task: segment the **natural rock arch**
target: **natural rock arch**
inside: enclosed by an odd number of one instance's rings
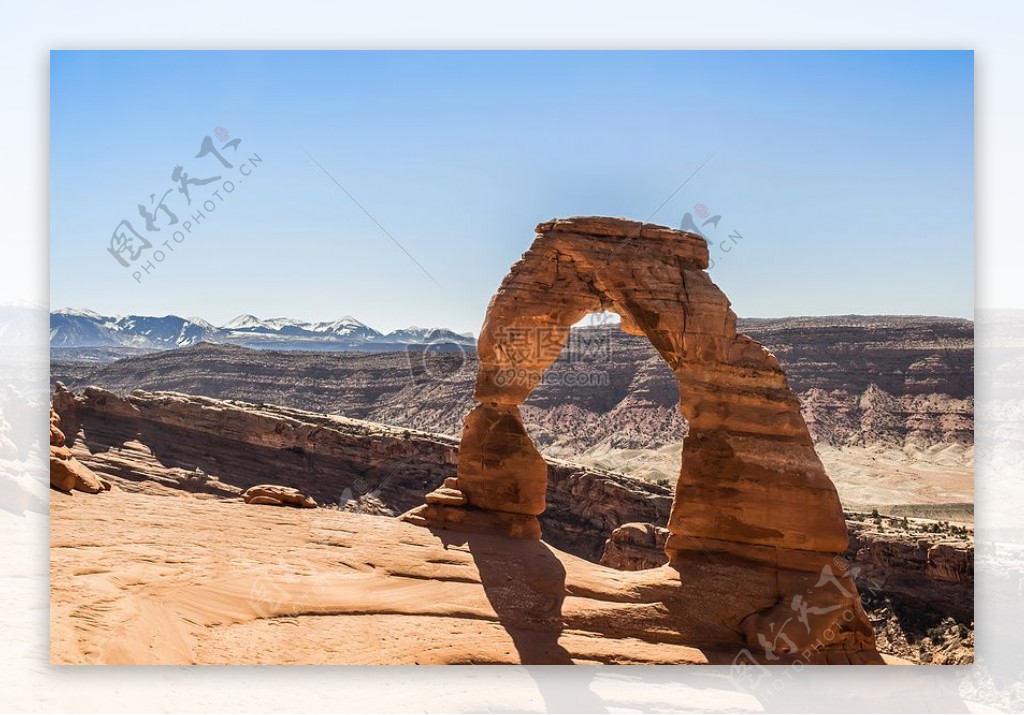
[[[475,394],[478,404],[466,418],[460,446],[458,476],[427,496],[427,504],[402,516],[408,521],[437,528],[501,533],[522,538],[541,538],[538,516],[545,510],[546,465],[524,428],[519,408],[566,345],[571,326],[587,314],[606,310],[620,314],[625,331],[647,336],[677,377],[681,411],[689,424],[670,520],[666,552],[675,567],[729,561],[761,569],[774,590],[775,607],[795,595],[832,613],[843,602],[862,636],[871,633],[851,579],[836,556],[848,547],[845,521],[837,493],[816,454],[797,399],[774,355],[752,339],[736,332],[736,318],[725,295],[709,277],[706,239],[694,233],[622,219],[587,217],[540,223],[532,246],[511,270],[490,302],[478,343],[479,365]],[[772,613],[743,613],[748,639]],[[841,595],[824,596],[818,583],[827,574]],[[819,631],[833,624],[834,617],[819,618]],[[753,611],[766,609],[760,600]]]

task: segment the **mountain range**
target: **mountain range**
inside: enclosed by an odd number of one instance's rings
[[[170,315],[160,317],[135,315],[119,316],[105,316],[93,311],[65,308],[50,313],[50,348],[104,348],[109,347],[157,350],[190,346],[203,342],[232,344],[255,348],[293,350],[342,350],[361,349],[386,350],[408,345],[475,345],[473,335],[460,334],[444,328],[424,328],[412,327],[383,333],[349,316],[332,321],[312,322],[288,318],[263,319],[248,314],[239,316],[221,326],[216,326],[201,318]]]

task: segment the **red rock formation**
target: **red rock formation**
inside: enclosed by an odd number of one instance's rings
[[[96,473],[128,491],[187,492],[222,498],[238,498],[249,487],[272,483],[294,488],[322,503],[343,506],[346,500],[380,499],[380,513],[399,514],[424,502],[424,496],[440,482],[452,488],[457,472],[458,442],[450,437],[270,405],[218,400],[175,393],[148,393],[137,390],[124,397],[92,386],[75,395],[59,385],[53,395],[54,408],[70,429],[68,444],[76,458]],[[549,458],[547,508],[541,518],[547,544],[596,562],[611,531],[626,521],[666,523],[671,505],[671,490],[615,473]],[[451,506],[452,495],[440,488],[426,501]]]
[[[474,529],[537,539],[540,530],[531,526],[545,507],[546,469],[525,432],[519,408],[563,350],[572,325],[591,312],[615,311],[627,333],[646,335],[675,374],[680,394],[679,406],[690,427],[683,447],[682,466],[668,527],[666,551],[674,567],[716,589],[722,589],[722,563],[732,578],[744,578],[747,587],[733,587],[712,618],[732,629],[741,628],[751,645],[763,646],[769,661],[775,653],[841,643],[851,649],[872,649],[871,632],[852,578],[836,555],[847,548],[846,528],[838,496],[813,448],[800,405],[775,357],[750,337],[736,334],[736,318],[726,297],[707,275],[707,242],[696,234],[621,219],[577,218],[539,224],[534,244],[505,278],[489,306],[478,344],[477,405],[465,420],[455,490],[467,500],[464,506],[425,505],[403,516],[412,523],[443,528],[459,523]],[[800,616],[797,625],[776,626],[787,609]]]
[[[60,418],[51,406],[50,415],[50,487],[66,492],[77,491],[94,494],[109,489],[109,484],[105,484],[95,473],[76,459],[69,448],[65,444],[65,436],[60,427]]]
[[[669,533],[667,529],[648,523],[631,522],[613,530],[606,544],[600,560],[601,565],[621,570],[632,571],[643,570],[660,567],[666,563],[665,544]]]
[[[277,506],[290,506],[298,508],[315,508],[319,505],[315,500],[296,489],[278,485],[264,484],[251,487],[242,494],[243,499],[247,504]]]

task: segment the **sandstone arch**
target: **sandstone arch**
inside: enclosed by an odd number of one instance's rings
[[[545,508],[546,465],[523,428],[519,408],[567,343],[570,326],[589,313],[610,310],[622,316],[624,331],[646,335],[677,376],[681,410],[689,424],[665,550],[676,568],[725,561],[746,564],[760,573],[770,596],[751,597],[750,612],[737,605],[749,640],[760,625],[756,611],[774,608],[797,595],[832,613],[840,601],[853,613],[854,631],[871,634],[851,580],[835,557],[847,547],[845,522],[837,493],[816,454],[797,399],[775,357],[754,340],[736,332],[736,317],[727,298],[708,276],[707,242],[698,234],[621,219],[586,217],[540,223],[533,245],[513,267],[490,302],[478,344],[480,364],[475,393],[478,404],[466,418],[460,448],[458,476],[427,497],[427,504],[403,516],[407,521],[440,528],[497,532],[523,538],[541,538],[538,517]],[[840,596],[824,596],[819,582],[827,571]]]

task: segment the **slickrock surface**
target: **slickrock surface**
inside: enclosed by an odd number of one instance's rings
[[[750,645],[794,651],[838,631],[852,650],[874,650],[873,635],[850,575],[834,557],[848,547],[845,522],[838,496],[816,453],[796,397],[775,357],[754,340],[736,332],[736,318],[726,297],[709,278],[706,240],[697,234],[620,219],[590,217],[554,220],[537,226],[534,244],[512,268],[490,302],[478,342],[479,368],[474,395],[477,404],[466,418],[460,444],[457,485],[468,503],[458,508],[427,504],[402,516],[413,523],[443,528],[462,521],[449,516],[461,510],[471,516],[473,530],[537,539],[540,532],[527,524],[545,510],[546,476],[543,459],[526,433],[519,408],[561,354],[573,325],[588,314],[610,311],[620,314],[624,331],[647,337],[677,377],[680,410],[689,425],[668,528],[666,551],[673,566],[720,578],[711,562],[737,559],[749,565],[736,589],[763,588],[770,599],[753,599],[726,616],[729,627],[741,629]],[[799,605],[806,632],[798,632],[781,619]],[[835,589],[821,588],[831,580]]]
[[[534,663],[557,664],[731,663],[743,645],[735,631],[723,643],[715,614],[729,610],[730,594],[710,609],[704,592],[689,593],[671,568],[642,572],[615,571],[581,560],[536,541],[429,531],[390,519],[322,509],[255,509],[238,502],[166,497],[120,491],[101,499],[80,500],[54,491],[51,508],[51,660],[55,663],[159,664],[447,664]],[[833,648],[813,656],[819,662],[883,662],[879,655],[841,652]]]

